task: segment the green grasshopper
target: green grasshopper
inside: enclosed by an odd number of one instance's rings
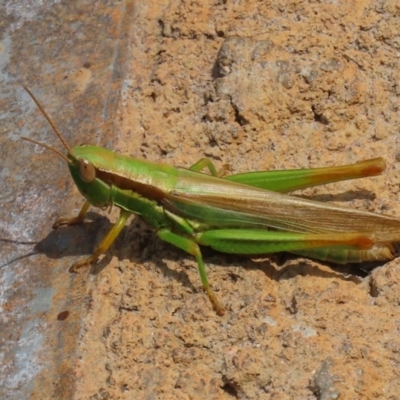
[[[72,265],[70,271],[75,272],[81,267],[95,263],[101,255],[107,251],[119,234],[132,214],[138,215],[155,230],[159,238],[187,252],[196,258],[203,287],[218,315],[223,315],[224,309],[210,286],[199,245],[209,246],[218,251],[235,254],[260,255],[285,251],[300,255],[342,264],[347,263],[392,259],[394,250],[391,243],[400,241],[400,221],[384,215],[327,204],[288,195],[282,193],[342,180],[379,175],[386,167],[381,157],[346,166],[278,171],[253,172],[226,176],[222,178],[210,160],[202,159],[188,169],[134,159],[97,146],[85,145],[70,147],[41,105],[29,89],[25,88],[51,126],[68,153],[67,157],[56,149],[28,138],[24,139],[51,150],[66,161],[73,179],[86,201],[78,215],[73,218],[59,218],[52,227],[82,223],[90,205],[102,208],[117,206],[120,210],[119,219],[90,256]],[[209,169],[211,175],[200,172],[205,168]]]

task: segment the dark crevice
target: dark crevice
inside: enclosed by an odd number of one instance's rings
[[[241,126],[243,126],[249,124],[249,121],[241,115],[236,105],[231,101],[231,104],[233,108],[235,115],[235,121]]]
[[[370,277],[369,284],[369,295],[374,298],[375,298],[379,296],[379,291],[377,287],[376,286],[375,281],[371,278]]]
[[[329,121],[322,113],[318,113],[315,106],[313,105],[311,108],[314,115],[314,119],[315,121],[324,125],[329,125]]]
[[[238,393],[236,389],[233,385],[229,383],[225,383],[222,387],[222,390],[228,394],[234,397],[238,398]]]

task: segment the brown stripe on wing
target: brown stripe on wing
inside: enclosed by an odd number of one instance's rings
[[[400,220],[386,215],[373,213],[356,209],[345,208],[328,203],[321,203],[298,197],[282,194],[238,184],[231,187],[227,186],[228,181],[222,181],[217,191],[212,185],[203,187],[203,192],[187,193],[181,190],[173,190],[165,196],[179,208],[179,204],[194,204],[205,208],[218,209],[231,212],[232,220],[235,215],[242,216],[250,222],[257,218],[257,224],[261,223],[273,229],[280,230],[286,230],[294,232],[323,233],[336,232],[349,233],[353,232],[372,233],[376,236],[376,242],[385,243],[400,242]]]
[[[105,182],[112,185],[117,187],[122,190],[130,190],[137,193],[146,198],[159,202],[163,200],[166,194],[160,189],[154,186],[149,185],[118,174],[114,172],[112,173],[98,168],[96,171],[96,177]]]

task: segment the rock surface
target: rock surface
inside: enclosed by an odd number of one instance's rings
[[[18,34],[31,30],[38,38],[53,37],[60,43],[62,21],[67,22],[74,42],[53,48],[54,54],[71,53],[71,65],[63,69],[37,68],[34,79],[24,64],[7,68],[9,76],[29,78],[29,86],[39,92],[43,103],[50,107],[47,90],[64,102],[66,115],[53,115],[56,124],[68,133],[69,143],[96,142],[130,156],[187,168],[202,157],[209,157],[220,169],[227,163],[234,173],[257,170],[304,168],[346,164],[382,155],[388,165],[383,177],[343,182],[302,192],[309,198],[400,217],[399,193],[400,151],[400,102],[399,41],[400,7],[397,2],[351,1],[305,3],[300,1],[268,2],[250,1],[168,1],[153,5],[129,1],[117,6],[97,5],[92,15],[93,33],[88,29],[83,38],[76,37],[76,26],[83,23],[84,8],[66,13],[62,5],[54,4],[43,18],[59,13],[51,34],[37,34],[39,27],[25,20]],[[61,343],[51,362],[58,365],[52,380],[44,364],[32,376],[30,398],[43,398],[43,381],[54,398],[106,399],[398,399],[400,391],[400,258],[382,264],[368,275],[354,266],[338,267],[298,257],[274,255],[259,261],[203,250],[210,281],[227,310],[223,317],[216,316],[202,289],[194,259],[158,239],[153,231],[138,219],[133,219],[93,275],[84,272],[73,278],[67,272],[68,264],[92,248],[103,236],[118,214],[94,211],[92,227],[65,228],[52,243],[64,246],[63,267],[58,264],[58,280],[75,279],[74,296],[60,295],[74,312],[70,317],[54,298],[48,312],[36,316],[51,325],[75,321],[67,352]],[[54,218],[80,207],[81,200],[60,164],[59,183],[47,179],[47,189],[75,195],[59,204],[47,204],[40,231],[48,231]],[[49,261],[46,251],[32,262],[51,266],[61,255]],[[64,234],[80,249],[70,253]],[[58,386],[54,383],[68,372],[69,380]],[[87,111],[92,107],[105,112],[97,117]],[[30,119],[42,118],[32,107]],[[30,163],[32,169],[40,160],[40,153]],[[16,298],[7,302],[10,309],[17,306]],[[6,395],[18,392],[10,383]],[[44,45],[50,58],[51,40]],[[10,353],[6,361],[18,364]],[[72,119],[77,131],[66,125]],[[101,50],[90,43],[101,43]]]

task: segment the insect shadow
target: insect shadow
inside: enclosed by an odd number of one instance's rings
[[[179,250],[161,241],[153,230],[139,218],[133,218],[123,229],[111,247],[97,263],[81,269],[90,269],[90,273],[94,275],[100,274],[102,270],[106,268],[114,256],[121,261],[126,259],[132,262],[140,263],[151,262],[168,278],[177,280],[194,291],[196,290],[184,269],[176,270],[168,267],[166,260],[182,264],[182,260],[191,259],[190,255],[184,254]],[[0,269],[7,267],[18,261],[23,260],[35,255],[43,255],[52,260],[62,260],[62,264],[68,268],[68,262],[72,265],[74,257],[86,256],[92,253],[101,240],[113,225],[109,218],[92,211],[89,211],[83,223],[78,225],[73,225],[48,231],[47,236],[37,242],[29,242],[0,238],[0,242],[15,249],[15,246],[22,247],[28,246],[30,250],[8,260],[0,265]]]
[[[331,271],[319,268],[313,261],[288,253],[279,253],[267,255],[260,261],[254,261],[251,256],[224,254],[207,247],[200,247],[207,264],[218,265],[226,271],[227,278],[236,281],[242,278],[234,271],[239,267],[243,270],[261,270],[271,279],[277,282],[284,279],[290,279],[299,275],[342,279],[358,283],[373,269],[386,262],[374,262],[340,265],[328,262],[322,263],[331,267]],[[123,228],[122,232],[111,247],[100,261],[90,267],[91,274],[96,275],[105,269],[114,255],[120,260],[126,259],[130,261],[140,263],[151,262],[167,277],[178,281],[192,290],[196,290],[184,269],[176,270],[168,267],[166,260],[181,264],[185,260],[192,260],[191,256],[161,241],[151,229],[139,218],[133,218],[130,224]],[[91,254],[106,232],[110,230],[113,223],[106,217],[90,210],[83,224],[51,230],[45,238],[38,242],[19,242],[0,238],[0,242],[12,243],[19,245],[34,245],[33,250],[25,254],[12,259],[1,265],[0,268],[7,266],[18,260],[38,254],[42,254],[51,259],[60,259],[68,257],[77,257]],[[262,259],[257,255],[256,259]]]

